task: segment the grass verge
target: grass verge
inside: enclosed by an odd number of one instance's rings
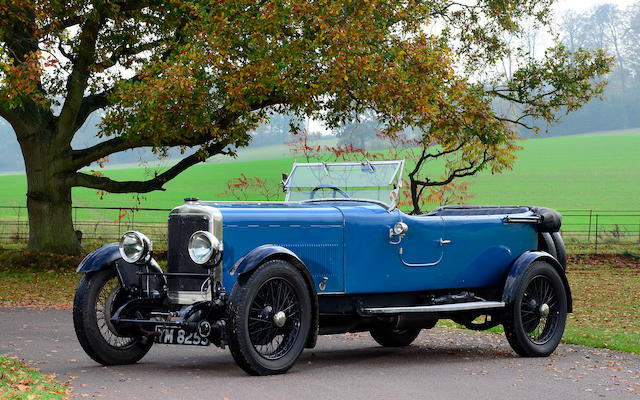
[[[0,306],[56,308],[69,308],[73,300],[74,292],[81,276],[74,272],[82,257],[62,256],[54,254],[34,252],[21,250],[5,250],[0,250],[0,299]]]
[[[65,385],[55,380],[55,376],[45,375],[35,369],[31,368],[14,357],[10,357],[0,354],[0,399],[68,399],[68,391]]]
[[[571,265],[567,271],[567,275],[572,289],[574,300],[574,313],[570,314],[564,337],[564,342],[625,351],[640,354],[640,263],[634,257],[617,257],[614,263],[592,263],[596,260],[585,257],[583,263]]]

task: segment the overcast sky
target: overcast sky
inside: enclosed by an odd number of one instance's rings
[[[609,3],[610,4],[615,4],[622,8],[626,7],[626,6],[636,2],[637,0],[575,0],[558,0],[555,5],[555,9],[560,12],[562,12],[571,9],[571,10],[584,11],[596,5]]]

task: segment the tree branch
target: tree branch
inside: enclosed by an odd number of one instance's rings
[[[483,156],[482,160],[478,163],[477,161],[472,161],[465,167],[455,169],[449,173],[449,175],[446,179],[439,181],[432,181],[428,179],[424,180],[415,180],[416,184],[420,186],[442,186],[446,185],[450,183],[456,178],[460,178],[475,175],[486,163],[495,159],[495,156],[489,156],[487,150],[485,150]]]
[[[46,25],[42,27],[42,32],[61,31],[73,26],[81,24],[85,19],[87,15],[72,15],[62,21],[53,22],[53,23]]]
[[[73,128],[74,133],[79,129],[80,129],[90,114],[99,109],[106,108],[109,104],[108,97],[108,92],[103,92],[96,94],[90,95],[84,98],[83,99],[78,112]]]
[[[140,140],[133,142],[122,137],[118,136],[112,138],[88,148],[81,150],[72,150],[72,167],[78,169],[89,165],[95,161],[121,151],[138,148],[152,146],[156,144],[150,139]],[[161,145],[170,147],[179,146],[194,146],[202,144],[203,140],[197,140],[187,143],[179,138],[171,138],[172,140],[163,142]],[[210,138],[210,136],[204,135],[202,137]]]
[[[102,92],[84,97],[77,115],[75,123],[73,128],[75,132],[82,126],[90,114],[99,109],[106,108],[110,104],[108,98],[114,90],[113,87]],[[139,75],[136,75],[126,80],[126,82],[132,83],[140,80]]]
[[[522,100],[509,95],[504,93],[512,93],[515,91],[508,89],[496,89],[498,88],[486,91],[487,94],[490,94],[510,102],[513,102],[522,105],[526,105],[543,108],[551,105],[544,103],[539,102],[545,97],[551,96],[561,90],[559,88],[543,93],[541,93],[534,97]],[[564,102],[558,102],[553,104],[556,106],[561,106],[568,105]]]
[[[193,138],[188,142],[180,137],[171,137],[166,139],[160,143],[155,142],[148,138],[133,142],[120,136],[112,138],[88,148],[80,150],[73,150],[71,153],[72,162],[71,167],[77,169],[90,165],[93,162],[114,153],[130,149],[157,145],[170,147],[179,146],[194,146],[201,145],[211,139],[211,135],[205,131],[200,136]],[[260,102],[251,105],[249,110],[254,111],[277,104],[284,103],[286,99],[274,93],[271,97]],[[230,126],[240,115],[238,112],[233,113],[229,112],[220,112],[221,116],[218,122],[218,127],[223,130]]]
[[[94,64],[100,70],[104,70],[114,66],[119,61],[124,57],[127,56],[137,55],[138,54],[145,51],[151,50],[167,42],[164,38],[156,41],[149,42],[135,47],[119,47],[115,49],[110,57],[106,59],[101,62]]]
[[[57,47],[59,52],[66,58],[69,60],[73,59],[71,54],[66,52],[66,51],[63,47],[62,42],[60,42]]]
[[[524,117],[531,116],[531,114],[523,114],[523,115],[516,119],[512,119],[504,117],[495,116],[496,119],[503,122],[513,123],[521,126],[525,128],[525,129],[532,130],[533,130],[535,126],[529,125],[521,121]]]
[[[200,162],[205,161],[208,156],[224,153],[223,149],[229,143],[225,141],[212,144],[183,159],[172,167],[151,179],[144,181],[116,181],[104,176],[96,176],[87,174],[80,172],[75,172],[66,179],[67,183],[71,186],[78,186],[102,190],[112,193],[145,193],[156,190],[165,190],[162,186],[188,168]]]
[[[4,118],[4,119],[12,125],[15,123],[20,123],[21,120],[16,113],[11,110],[4,108],[5,107],[0,107],[0,117]]]
[[[58,120],[58,132],[66,139],[70,141],[74,134],[78,112],[82,105],[84,93],[90,73],[89,70],[94,58],[96,45],[98,37],[98,33],[103,22],[103,19],[96,10],[96,16],[87,16],[87,21],[80,35],[80,43],[78,51],[73,60],[74,65],[72,71],[67,80],[67,95]]]

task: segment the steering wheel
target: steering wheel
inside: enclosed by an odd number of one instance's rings
[[[313,189],[312,190],[310,194],[310,199],[314,199],[316,192],[321,189],[332,189],[333,191],[333,198],[335,198],[337,193],[341,194],[344,198],[350,198],[350,196],[345,192],[339,188],[331,185],[320,185],[318,186],[317,186]]]

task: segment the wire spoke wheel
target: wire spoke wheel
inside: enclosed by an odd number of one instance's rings
[[[274,360],[280,358],[290,350],[296,338],[300,328],[300,313],[299,300],[290,284],[282,278],[272,278],[265,282],[259,290],[250,307],[249,320],[249,334],[253,347],[265,359]]]
[[[104,365],[119,365],[135,363],[143,357],[153,345],[153,341],[141,337],[127,337],[119,334],[111,322],[111,318],[116,311],[126,300],[126,292],[121,288],[114,269],[108,269],[83,275],[78,286],[74,300],[73,314],[74,326],[78,340],[85,351],[93,360]]]
[[[513,295],[513,300],[509,302],[503,320],[505,334],[511,346],[520,356],[533,357],[547,356],[555,350],[560,342],[565,328],[568,306],[568,297],[564,282],[560,275],[561,270],[557,270],[547,262],[540,260],[531,264],[519,279],[520,281]]]
[[[302,351],[310,333],[312,310],[310,293],[304,278],[294,266],[283,260],[273,260],[264,263],[249,274],[240,276],[231,293],[230,300],[229,322],[227,326],[227,334],[230,351],[238,365],[250,374],[259,375],[276,374],[286,372],[295,362]]]
[[[549,341],[553,333],[558,322],[559,311],[558,306],[557,296],[548,278],[540,275],[533,278],[525,290],[520,306],[523,326],[527,336],[532,343],[537,344],[543,344]]]
[[[131,337],[119,336],[111,322],[111,316],[116,309],[115,302],[121,292],[121,287],[116,277],[113,277],[105,283],[97,295],[95,307],[96,313],[96,319],[99,331],[106,343],[115,348],[125,348],[129,347],[135,343],[135,339]]]

